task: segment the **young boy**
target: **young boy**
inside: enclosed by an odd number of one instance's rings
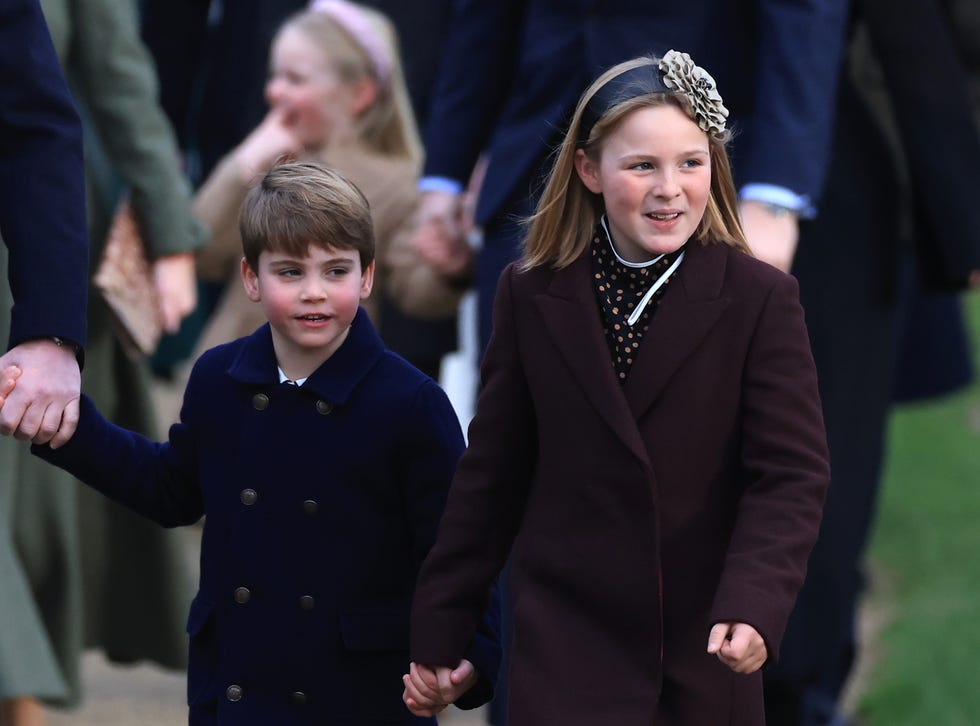
[[[168,443],[156,443],[106,422],[84,396],[77,434],[60,449],[35,445],[33,453],[66,469],[98,490],[165,526],[189,525],[206,515],[202,542],[200,588],[189,613],[190,657],[188,691],[190,724],[435,723],[412,716],[403,704],[401,675],[408,669],[408,619],[417,571],[432,543],[463,441],[456,415],[437,384],[386,350],[358,302],[372,292],[374,243],[367,201],[351,183],[320,165],[299,163],[276,166],[244,199],[240,219],[244,250],[242,277],[249,299],[261,305],[269,322],[251,335],[208,351],[196,363],[187,387],[180,421],[171,428]],[[477,706],[491,696],[499,658],[495,607],[490,607],[481,629],[469,647],[459,691],[478,685],[464,696],[464,708]]]

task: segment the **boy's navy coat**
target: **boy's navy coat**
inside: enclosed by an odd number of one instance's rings
[[[86,399],[77,435],[62,449],[35,447],[36,452],[123,503],[166,526],[190,524],[206,514],[202,546],[200,589],[189,615],[190,655],[188,691],[192,723],[276,724],[369,722],[417,723],[402,703],[402,675],[408,668],[408,616],[418,568],[432,543],[463,440],[456,416],[439,385],[384,349],[362,309],[345,343],[300,387],[280,383],[268,324],[250,336],[209,351],[199,359],[189,381],[180,422],[171,428],[169,443],[155,443],[107,423]],[[468,656],[486,676],[474,700],[487,696],[500,658],[494,626],[477,636]]]
[[[657,309],[624,385],[616,379],[594,293],[588,252],[564,269],[509,267],[502,276],[494,314],[494,331],[483,362],[483,387],[437,540],[420,574],[412,625],[412,657],[419,662],[449,664],[462,653],[480,617],[478,604],[510,551],[514,600],[514,644],[511,656],[510,726],[596,726],[763,726],[762,674],[737,675],[706,651],[709,629],[717,622],[746,622],[758,629],[774,659],[816,535],[829,471],[815,372],[794,279],[726,245],[690,242],[684,260]]]

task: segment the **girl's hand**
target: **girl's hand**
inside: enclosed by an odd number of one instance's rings
[[[239,146],[235,153],[246,182],[250,182],[256,175],[264,174],[279,160],[285,158],[295,158],[302,150],[302,146],[291,125],[287,111],[281,108],[272,108],[264,119],[246,138]]]
[[[184,253],[158,258],[153,264],[153,276],[158,302],[158,312],[160,320],[165,331],[172,334],[177,332],[183,319],[193,311],[197,303],[197,287],[195,273],[194,255],[190,253]]]
[[[755,672],[764,664],[768,656],[764,640],[755,628],[745,623],[726,622],[715,624],[710,631],[707,649],[708,654],[717,654],[719,660],[737,673],[747,674]]]

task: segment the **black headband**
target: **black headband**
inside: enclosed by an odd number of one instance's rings
[[[629,99],[652,93],[672,93],[673,91],[664,84],[662,73],[658,65],[650,63],[629,69],[612,78],[594,93],[584,108],[580,118],[577,144],[579,148],[585,146],[595,123],[613,107]]]

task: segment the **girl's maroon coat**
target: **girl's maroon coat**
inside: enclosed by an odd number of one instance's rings
[[[459,465],[437,541],[420,575],[412,623],[412,659],[428,663],[456,664],[478,623],[490,584],[513,545],[514,635],[510,713],[512,726],[616,724],[620,726],[763,725],[761,674],[737,675],[705,651],[711,624],[721,621],[747,621],[762,634],[774,659],[817,532],[830,471],[815,374],[795,279],[730,247],[693,243],[650,324],[625,386],[616,381],[591,282],[588,254],[563,270],[507,268],[501,279],[494,311],[494,330],[483,365],[483,387],[470,433],[470,447]]]

